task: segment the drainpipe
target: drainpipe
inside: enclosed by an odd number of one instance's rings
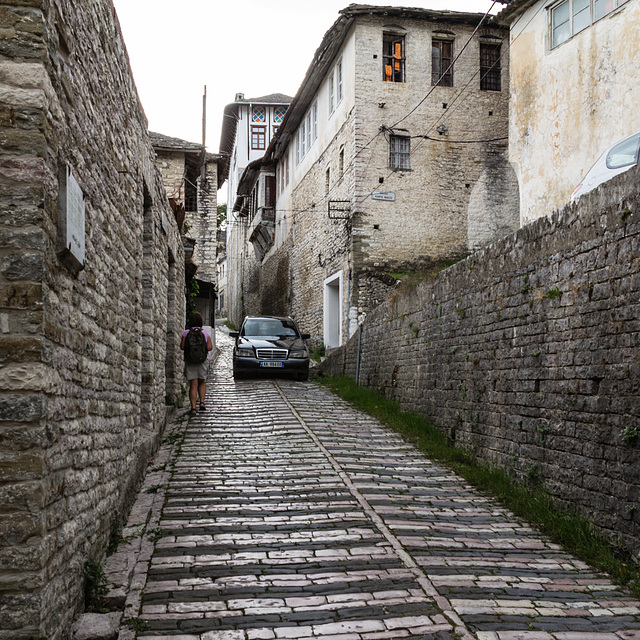
[[[360,372],[361,350],[362,340],[363,324],[359,322],[358,329],[358,342],[356,364],[356,383],[359,387],[360,383]]]

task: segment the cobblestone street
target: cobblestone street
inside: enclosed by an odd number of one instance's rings
[[[157,506],[147,525],[142,552],[128,596],[125,618],[146,621],[136,633],[140,640],[260,640],[287,638],[321,638],[325,640],[423,639],[446,640],[640,640],[640,605],[600,576],[442,467],[429,461],[401,438],[314,383],[273,380],[234,381],[231,374],[231,338],[219,330],[217,340],[222,351],[209,378],[207,410],[190,419],[182,441],[176,444],[165,468],[147,478],[145,500]],[[135,637],[131,622],[120,631],[120,640]]]

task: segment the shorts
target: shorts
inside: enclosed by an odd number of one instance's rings
[[[202,363],[185,363],[185,375],[187,380],[190,381],[196,379],[202,379],[206,380],[209,370],[209,360],[206,360]]]

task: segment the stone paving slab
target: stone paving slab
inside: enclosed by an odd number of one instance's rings
[[[146,519],[153,525],[153,549],[132,569],[138,580],[127,599],[125,618],[145,621],[146,630],[136,632],[139,640],[265,640],[312,638],[327,640],[421,639],[448,640],[640,640],[640,605],[602,576],[545,539],[498,504],[480,494],[442,465],[433,463],[392,432],[314,383],[283,380],[232,380],[229,337],[220,331],[216,341],[223,348],[209,380],[207,410],[188,421],[183,441],[174,447],[161,480],[163,504]],[[123,625],[118,640],[131,640],[136,633]]]

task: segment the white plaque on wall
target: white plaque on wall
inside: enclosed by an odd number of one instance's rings
[[[396,200],[396,196],[395,192],[373,191],[372,194],[372,199],[377,200],[388,201],[392,202]]]
[[[84,195],[70,168],[65,165],[60,169],[60,182],[58,206],[59,213],[58,218],[58,233],[59,245],[58,256],[68,266],[77,270],[84,268],[85,250],[85,202]]]

